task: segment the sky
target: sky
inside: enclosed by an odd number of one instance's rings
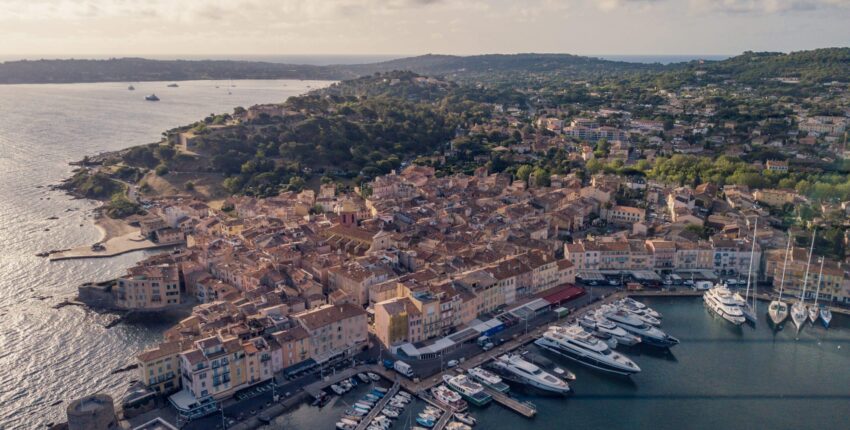
[[[850,0],[391,0],[0,0],[0,56],[21,58],[131,56],[324,55],[416,55],[430,53],[466,55],[492,53],[551,52],[587,55],[611,55],[736,54],[746,51],[789,51],[850,45]]]

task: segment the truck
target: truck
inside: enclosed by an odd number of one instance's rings
[[[390,359],[384,359],[383,361],[383,365],[385,369],[390,370],[394,368],[394,361]]]
[[[400,360],[395,361],[393,366],[395,371],[409,378],[413,378],[413,371],[412,367],[408,364]]]

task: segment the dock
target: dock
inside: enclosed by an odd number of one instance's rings
[[[400,387],[400,383],[395,382],[385,395],[376,403],[375,407],[371,409],[364,419],[359,422],[355,430],[365,430],[378,414],[380,414],[391,398],[396,395]]]
[[[324,379],[304,387],[304,391],[311,395],[314,398],[318,398],[321,394],[320,392],[328,387],[341,381],[350,378],[354,376],[362,370],[359,366],[355,368],[349,368],[331,375],[327,375]]]
[[[494,401],[507,408],[527,418],[532,418],[536,415],[537,411],[536,407],[532,404],[527,402],[521,402],[511,397],[504,393],[485,386],[484,391],[492,397]]]

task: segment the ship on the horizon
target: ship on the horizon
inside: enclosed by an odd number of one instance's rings
[[[145,95],[145,100],[148,101],[160,101],[160,100],[155,94],[151,94],[146,96]]]

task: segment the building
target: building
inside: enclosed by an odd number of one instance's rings
[[[753,192],[753,196],[758,202],[775,207],[782,207],[786,204],[790,204],[794,202],[796,194],[793,190],[773,189],[761,189]]]
[[[408,297],[396,298],[377,303],[374,307],[375,313],[375,333],[380,342],[387,348],[391,346],[406,342],[418,342],[422,340],[424,335],[422,313]]]
[[[116,307],[129,310],[154,310],[179,305],[181,301],[180,283],[178,266],[172,263],[156,264],[147,264],[143,263],[128,270],[127,274],[119,278],[115,287],[114,302]]]
[[[327,305],[292,315],[292,319],[298,322],[308,333],[310,345],[310,357],[320,364],[338,357],[355,355],[368,341],[367,313],[361,307],[351,304]]]
[[[185,344],[181,341],[162,342],[156,347],[143,352],[136,357],[139,365],[138,370],[139,380],[159,394],[167,394],[175,391],[180,388],[180,360],[179,355]]]
[[[615,205],[608,209],[601,209],[601,218],[610,223],[617,224],[632,224],[644,221],[645,214],[645,210],[641,208]]]
[[[772,172],[783,173],[787,173],[789,170],[788,162],[784,161],[774,160],[767,160],[765,164],[765,169]]]

